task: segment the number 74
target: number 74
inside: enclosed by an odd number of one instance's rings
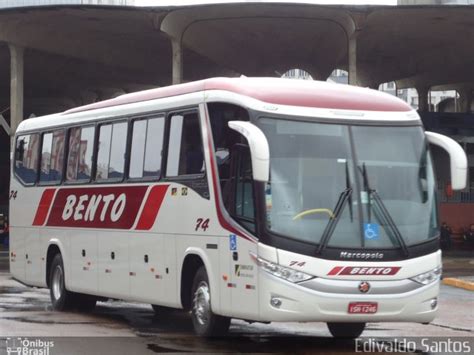
[[[198,218],[196,222],[195,232],[196,230],[197,232],[200,228],[201,229],[205,232],[208,229],[209,225],[209,218],[205,219],[201,218]]]

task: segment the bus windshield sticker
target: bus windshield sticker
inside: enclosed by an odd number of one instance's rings
[[[375,223],[365,223],[364,226],[364,235],[366,240],[379,240],[379,225]]]
[[[361,198],[361,203],[363,204],[367,204],[369,203],[369,199],[367,191],[362,191],[360,192]]]
[[[229,237],[230,249],[232,251],[236,251],[237,249],[237,239],[235,234],[231,234]]]
[[[267,225],[270,229],[271,227],[271,221],[272,203],[272,199],[271,184],[269,183],[266,184],[265,193],[265,201],[267,214],[266,212],[267,224]]]

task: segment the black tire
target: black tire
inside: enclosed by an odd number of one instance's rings
[[[359,337],[365,329],[366,323],[327,323],[328,328],[333,337],[337,338],[350,339],[354,339]]]
[[[50,294],[52,306],[53,310],[59,311],[63,311],[70,310],[74,306],[75,302],[75,293],[68,291],[65,286],[65,277],[64,266],[61,254],[57,253],[54,257],[51,266],[49,276]]]
[[[201,266],[195,275],[192,288],[191,297],[191,316],[195,333],[200,336],[205,337],[213,337],[225,335],[228,331],[230,324],[230,318],[217,315],[212,312],[212,306],[209,282],[208,276],[205,267]]]

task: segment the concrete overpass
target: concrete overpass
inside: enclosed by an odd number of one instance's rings
[[[192,6],[154,7],[78,5],[31,6],[5,8],[0,13],[0,40],[3,44],[0,49],[0,104],[2,108],[12,107],[15,122],[32,113],[37,115],[109,97],[117,93],[131,91],[150,86],[160,86],[217,75],[260,75],[275,76],[293,67],[304,69],[316,78],[325,80],[336,67],[348,70],[351,84],[375,87],[384,82],[396,80],[398,88],[417,87],[423,97],[428,88],[438,86],[461,89],[461,94],[469,100],[474,83],[474,6],[406,6],[402,7],[360,6],[329,6],[306,4],[237,3]],[[23,91],[25,96],[23,113],[16,111]],[[10,89],[10,78],[18,77],[17,85]],[[107,2],[127,5],[133,2],[116,0]],[[46,2],[26,1],[32,5]],[[53,3],[72,3],[66,0]],[[8,71],[10,60],[12,72]],[[85,1],[71,1],[79,4]]]
[[[376,88],[382,83],[394,80],[399,88],[416,87],[420,96],[420,111],[428,110],[427,92],[431,88],[456,89],[461,93],[462,110],[469,111],[472,102],[474,78],[474,6],[374,6],[324,5],[290,2],[255,2],[178,6],[137,7],[133,0],[35,0],[7,1],[0,5],[0,111],[13,132],[22,118],[54,112],[152,86],[161,86],[213,76],[278,76],[293,67],[307,70],[314,78],[325,80],[335,68],[349,70],[349,83]],[[8,137],[4,131],[0,135],[0,149],[8,152]],[[8,154],[0,154],[0,166],[8,166]]]

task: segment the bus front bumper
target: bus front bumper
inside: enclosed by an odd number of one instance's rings
[[[326,292],[309,287],[305,284],[295,284],[273,276],[260,269],[259,275],[260,283],[259,291],[260,315],[260,321],[291,321],[352,322],[409,322],[426,323],[430,322],[435,318],[438,306],[437,299],[439,292],[439,280],[428,285],[420,285],[415,288],[406,286],[410,280],[400,280],[392,282],[398,287],[390,287],[390,281],[382,281],[388,292],[384,293],[383,288],[377,288],[377,282],[369,282],[376,286],[366,293],[361,293],[357,286],[361,281],[330,280],[333,287],[322,287]],[[350,304],[376,304],[376,313],[353,313],[349,312]],[[338,286],[340,292],[327,292],[334,291]],[[402,290],[407,292],[397,292],[397,288]]]

